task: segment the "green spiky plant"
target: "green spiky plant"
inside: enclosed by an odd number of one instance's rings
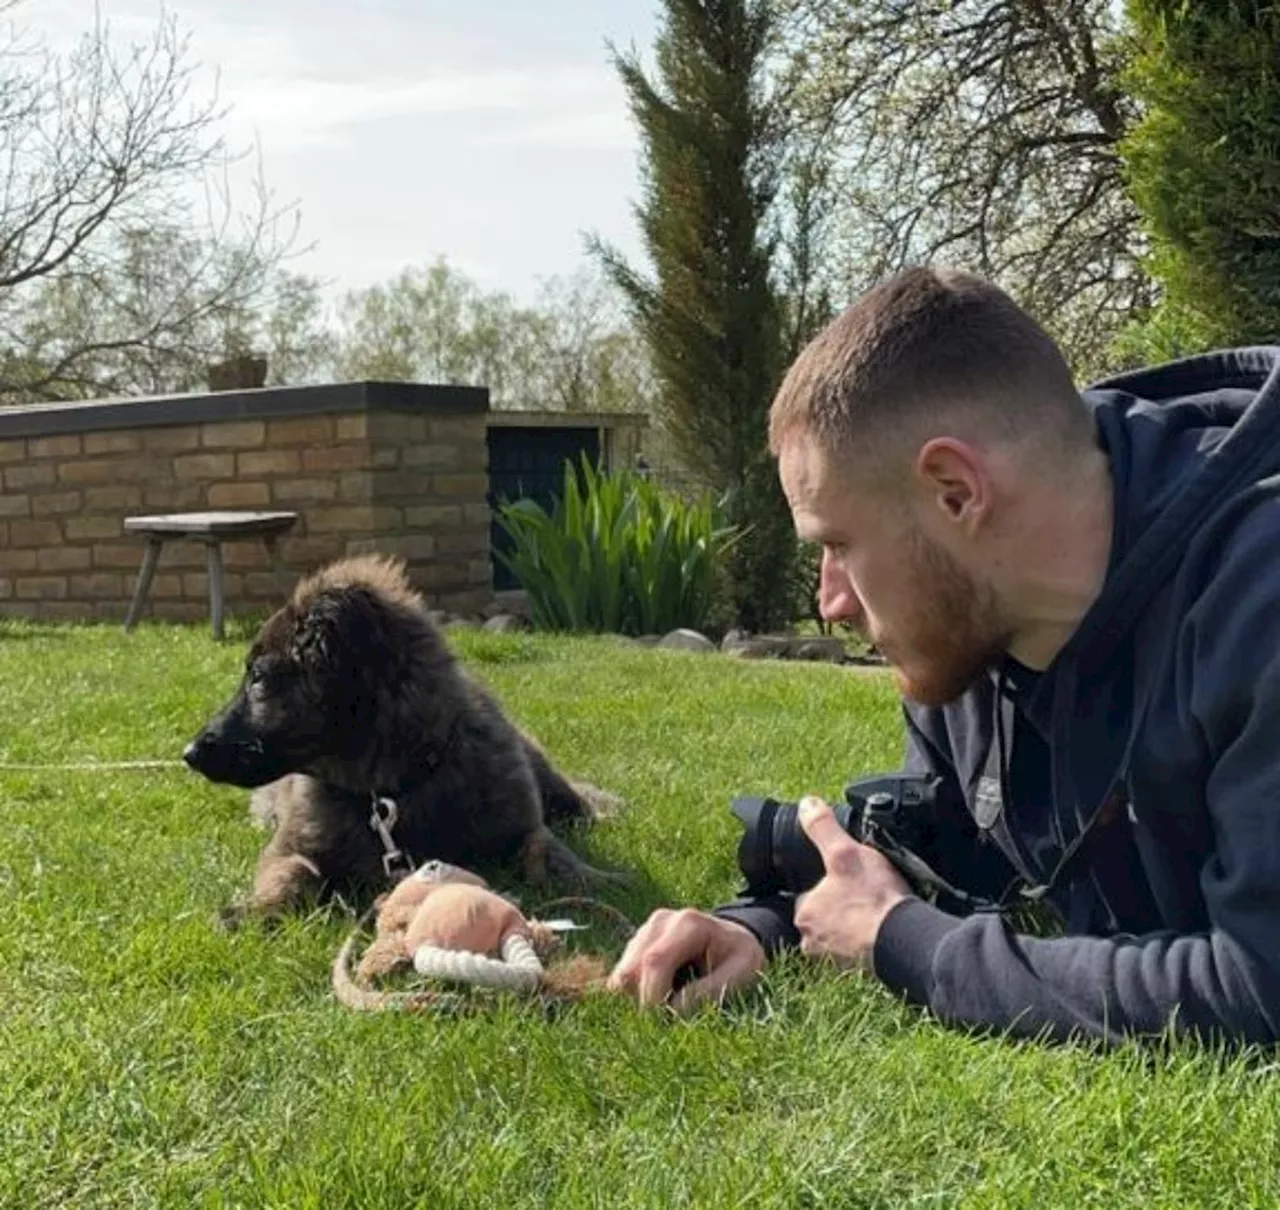
[[[716,504],[708,494],[690,502],[631,470],[604,473],[584,457],[578,465],[566,461],[562,494],[549,511],[529,498],[501,504],[498,517],[511,540],[511,549],[497,554],[527,592],[535,625],[553,631],[621,633],[632,635],[660,633],[679,627],[714,628],[723,564],[741,532],[723,524]]]

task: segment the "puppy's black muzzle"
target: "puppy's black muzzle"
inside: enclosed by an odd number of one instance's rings
[[[189,767],[212,782],[230,784],[246,788],[255,788],[278,779],[290,771],[286,763],[269,751],[261,736],[245,725],[237,712],[230,712],[211,721],[183,752],[183,759]]]

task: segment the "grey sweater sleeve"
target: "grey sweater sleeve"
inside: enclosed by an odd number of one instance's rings
[[[771,958],[783,949],[799,947],[800,939],[793,922],[794,897],[786,893],[767,897],[742,896],[713,910],[712,914],[735,922],[749,929],[761,943],[767,956]]]
[[[1004,919],[984,915],[958,920],[918,900],[903,901],[887,917],[875,946],[874,967],[882,981],[946,1021],[1025,1035],[1088,1036],[1106,1039],[1170,1032],[1233,1042],[1274,1043],[1280,1036],[1280,718],[1280,578],[1269,531],[1235,542],[1229,557],[1183,615],[1176,641],[1178,710],[1194,727],[1208,754],[1209,773],[1203,794],[1216,845],[1186,893],[1202,895],[1209,923],[1202,931],[1105,938],[1081,936],[1042,939],[1018,935]],[[1159,803],[1135,803],[1140,826],[1160,828]]]
[[[1017,935],[1003,918],[987,916],[956,919],[915,898],[895,906],[879,931],[874,954],[875,973],[888,986],[948,1022],[1024,1036],[1039,1036],[1062,1040],[1075,1036],[1116,1041],[1128,1035],[1159,1035],[1166,1029],[1210,1039],[1267,1044],[1276,1042],[1278,1001],[1265,990],[1269,971],[1233,937],[1220,927],[1193,937],[1167,934],[1129,939],[1078,937],[1042,939]]]

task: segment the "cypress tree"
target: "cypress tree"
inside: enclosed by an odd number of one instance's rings
[[[613,55],[643,140],[643,200],[635,210],[655,277],[647,281],[612,251],[596,243],[596,251],[627,300],[635,322],[651,351],[657,379],[659,414],[682,460],[725,499],[729,521],[747,532],[735,546],[727,570],[734,622],[756,632],[792,621],[796,540],[774,463],[767,450],[767,412],[783,368],[785,314],[769,272],[776,245],[768,217],[778,189],[782,142],[775,110],[767,92],[765,62],[775,30],[769,4],[760,0],[663,0],[652,81],[633,55]]]

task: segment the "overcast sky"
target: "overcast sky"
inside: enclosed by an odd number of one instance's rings
[[[280,199],[300,202],[304,239],[317,247],[293,266],[347,288],[384,279],[407,264],[425,264],[440,254],[484,285],[529,298],[540,277],[569,272],[584,263],[583,232],[597,232],[636,259],[640,254],[631,207],[638,198],[637,137],[606,43],[637,48],[649,62],[656,22],[654,0],[168,0],[163,10],[156,0],[96,0],[115,41],[146,37],[164,10],[190,35],[192,60],[202,65],[201,84],[211,91],[216,67],[220,98],[232,108],[225,132],[236,147],[259,141],[266,180]],[[93,23],[95,0],[26,0],[15,15],[62,44]]]

